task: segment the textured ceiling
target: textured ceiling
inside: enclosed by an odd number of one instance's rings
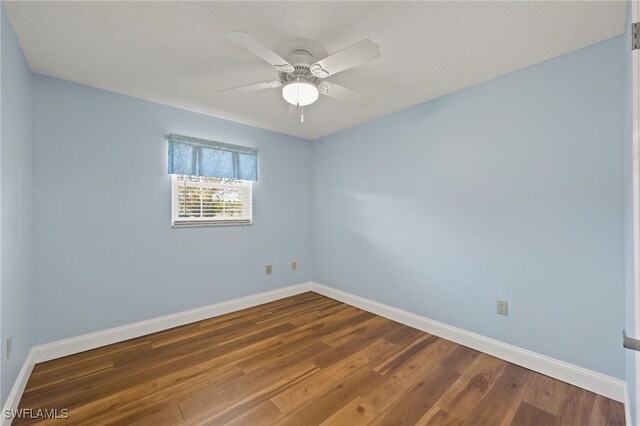
[[[626,2],[297,2],[3,2],[32,71],[111,91],[189,109],[312,140],[433,98],[621,34],[624,29]],[[306,109],[304,124],[288,118],[288,104],[283,100],[279,89],[236,95],[216,93],[220,89],[275,79],[277,74],[270,66],[250,53],[230,44],[223,36],[229,30],[246,31],[270,48],[286,45],[290,39],[302,37],[321,42],[330,54],[367,37],[380,46],[382,58],[336,75],[328,79],[376,98],[373,106],[363,109],[325,97]]]

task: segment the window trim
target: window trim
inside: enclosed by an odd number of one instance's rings
[[[253,192],[253,188],[252,181],[241,181],[249,187],[249,207],[251,211],[250,219],[228,218],[220,218],[216,219],[204,218],[194,218],[179,220],[176,213],[177,205],[174,199],[176,192],[176,186],[182,184],[177,180],[181,175],[171,175],[171,228],[178,228],[203,227],[232,226],[247,226],[253,224],[253,208],[252,204]],[[193,186],[199,186],[206,187],[208,183],[198,182],[192,182]],[[216,185],[225,186],[230,186],[223,183]],[[196,178],[203,178],[199,176],[192,176]]]

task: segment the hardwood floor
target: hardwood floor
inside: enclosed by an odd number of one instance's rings
[[[14,424],[93,424],[188,425],[213,424],[253,425],[272,424],[295,425],[409,425],[624,425],[624,410],[622,404],[465,347],[310,292],[256,307],[36,365],[19,406],[36,414],[38,409],[69,409],[69,417],[64,420],[14,420]]]

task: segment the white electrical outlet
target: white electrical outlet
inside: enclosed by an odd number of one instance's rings
[[[12,351],[12,337],[10,337],[6,339],[6,358],[9,359],[11,355]]]
[[[272,274],[272,265],[266,265],[266,273],[267,275]]]
[[[504,315],[508,315],[508,302],[506,301],[498,300],[497,303],[497,314]]]

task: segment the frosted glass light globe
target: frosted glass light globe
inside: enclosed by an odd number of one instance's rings
[[[312,104],[318,99],[319,93],[316,86],[307,82],[291,82],[283,87],[282,92],[283,98],[289,103],[293,105],[306,106]]]

